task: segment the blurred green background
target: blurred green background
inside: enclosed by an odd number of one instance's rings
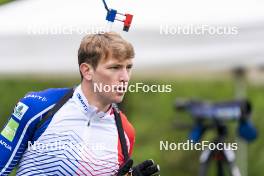
[[[15,0],[0,0],[0,5],[2,5],[9,2],[13,1]]]
[[[125,98],[122,107],[129,119],[136,129],[136,142],[133,155],[136,163],[146,159],[151,158],[161,165],[161,175],[166,176],[186,176],[197,175],[198,169],[199,151],[160,151],[160,141],[183,142],[187,141],[188,130],[180,130],[173,127],[175,119],[191,123],[191,118],[186,114],[175,112],[173,108],[173,103],[176,97],[193,97],[210,100],[228,100],[234,98],[235,90],[234,82],[231,78],[223,79],[211,79],[207,80],[193,79],[150,80],[135,79],[131,82],[141,82],[145,84],[172,84],[172,92],[168,93],[146,93],[142,92],[136,93],[128,93]],[[46,78],[36,79],[33,78],[29,79],[23,78],[19,79],[11,78],[2,78],[0,82],[0,126],[2,127],[11,113],[16,102],[29,91],[37,91],[52,87],[70,87],[79,83],[79,79],[70,78],[56,79],[44,79]],[[253,119],[259,131],[259,136],[258,140],[248,145],[248,176],[257,176],[262,175],[264,160],[263,137],[263,128],[260,128],[264,121],[263,117],[264,111],[264,86],[247,83],[247,94],[253,105]],[[231,134],[229,140],[234,142],[235,138],[235,129],[236,125],[234,121],[229,125]],[[213,131],[204,137],[210,140],[214,135]],[[210,171],[213,173],[214,169]]]

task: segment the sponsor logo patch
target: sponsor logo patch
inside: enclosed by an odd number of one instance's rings
[[[87,106],[82,98],[82,97],[78,92],[77,96],[84,109],[84,110],[88,112],[89,110]]]
[[[11,118],[7,124],[6,126],[1,133],[1,135],[11,142],[13,141],[15,135],[19,125],[19,123],[15,121],[15,120]]]
[[[24,97],[25,99],[30,98],[36,99],[41,101],[45,102],[48,100],[46,99],[48,98],[44,97],[34,94],[30,94],[28,95],[27,95]]]
[[[17,119],[21,120],[24,115],[27,111],[29,107],[23,103],[21,102],[19,102],[16,106],[14,110],[13,114]]]

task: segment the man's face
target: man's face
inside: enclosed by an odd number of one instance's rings
[[[128,83],[130,79],[131,74],[131,70],[133,62],[133,59],[118,60],[113,58],[109,58],[106,60],[101,60],[98,64],[97,68],[94,70],[92,78],[92,83],[94,91],[99,98],[106,103],[119,103],[122,101],[125,94],[125,90],[127,90]]]

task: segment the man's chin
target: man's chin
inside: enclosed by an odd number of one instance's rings
[[[124,95],[120,96],[116,96],[113,100],[113,103],[121,103],[123,101]]]

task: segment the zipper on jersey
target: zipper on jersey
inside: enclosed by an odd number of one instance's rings
[[[102,118],[106,115],[101,116],[103,117],[98,117],[98,114],[95,112],[94,114],[93,112],[93,116],[92,114],[89,120],[88,120],[87,124],[88,128],[91,124],[92,119],[97,118]]]
[[[87,123],[87,126],[90,127],[92,119],[96,116],[96,112],[93,112],[90,117]]]
[[[88,127],[90,127],[91,120],[90,118],[87,124]]]

